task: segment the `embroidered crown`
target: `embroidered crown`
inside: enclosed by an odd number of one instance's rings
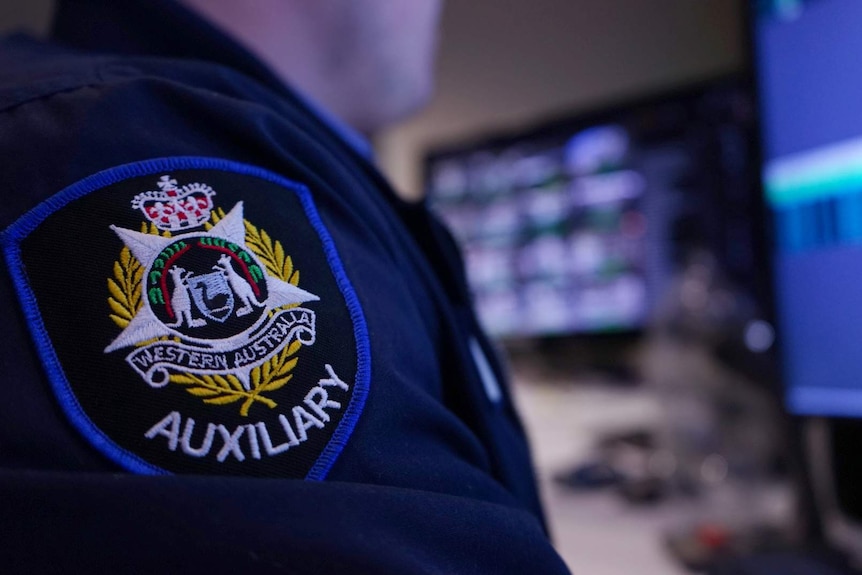
[[[132,202],[132,208],[141,210],[145,216],[161,230],[174,231],[197,227],[209,220],[213,204],[212,197],[216,193],[211,187],[205,184],[197,183],[188,184],[179,188],[176,180],[167,175],[163,175],[158,183],[159,190],[143,192],[135,196]]]

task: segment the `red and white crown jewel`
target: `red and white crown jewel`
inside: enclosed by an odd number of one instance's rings
[[[212,196],[216,195],[214,190],[208,185],[199,183],[187,184],[178,189],[177,181],[168,175],[163,175],[158,183],[159,191],[148,191],[137,194],[132,201],[132,208],[141,210],[146,217],[155,224],[158,229],[169,231],[176,231],[193,228],[200,226],[209,220],[213,206]]]

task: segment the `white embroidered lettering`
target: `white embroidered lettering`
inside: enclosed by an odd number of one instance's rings
[[[151,353],[147,350],[142,350],[142,352],[132,358],[132,361],[142,369],[146,370],[150,366],[153,364],[153,358]]]
[[[287,438],[288,436],[289,446],[294,446],[299,445],[300,441],[297,437],[288,419],[285,415],[281,414],[279,416],[279,421],[281,424]]]
[[[238,426],[232,435],[223,425],[218,425],[217,428],[222,437],[224,444],[217,456],[218,462],[224,462],[231,453],[239,462],[244,461],[245,457],[239,444],[239,439],[245,430],[245,426]]]
[[[179,439],[179,434],[181,419],[180,413],[174,410],[145,433],[146,439],[154,439],[158,434],[168,438],[168,446],[171,451],[175,451],[177,447]]]
[[[173,351],[172,355],[176,358],[171,360],[172,361],[179,364],[183,364],[183,363],[188,352],[182,348],[178,348]]]
[[[273,446],[272,441],[265,423],[261,422],[256,424],[257,429],[266,454],[270,456],[281,454],[299,443],[287,419],[283,415],[279,415],[279,419],[289,441]]]
[[[228,364],[227,355],[215,355],[216,368],[223,370],[228,370]]]
[[[343,403],[330,398],[334,389],[348,391],[351,387],[337,376],[331,365],[326,364],[325,368],[329,377],[320,379],[317,385],[307,392],[300,405],[295,405],[288,413],[277,415],[284,436],[274,442],[266,423],[262,422],[239,425],[232,431],[220,424],[206,423],[205,429],[192,418],[185,418],[177,411],[172,412],[147,431],[145,435],[149,440],[164,435],[169,450],[174,451],[179,447],[182,453],[188,456],[198,458],[213,456],[221,463],[231,457],[240,462],[250,459],[260,460],[265,456],[277,456],[308,440],[309,429],[324,429],[332,420],[331,412],[343,409]],[[197,353],[179,349],[171,350],[166,348],[160,355],[173,361],[200,361],[210,365],[219,361],[225,355]],[[218,450],[213,449],[216,431],[223,442]]]
[[[326,363],[325,368],[331,379],[322,379],[319,381],[319,385],[324,386],[336,386],[346,391],[349,389],[349,386],[339,378],[335,373],[331,365],[327,364]]]
[[[301,406],[295,406],[292,411],[297,430],[299,434],[299,441],[304,442],[307,438],[307,430],[312,427],[323,428],[324,426],[323,422],[312,415]]]
[[[193,433],[196,421],[192,418],[188,418],[185,424],[183,433],[180,444],[182,452],[193,457],[204,457],[210,452],[216,427],[213,423],[208,423],[205,435],[199,448],[193,448],[191,445],[191,437]]]
[[[319,386],[314,386],[305,397],[303,402],[324,422],[330,422],[330,416],[326,413],[325,408],[341,409],[341,403],[329,399],[326,390]]]
[[[257,431],[256,427],[252,423],[245,426],[247,429],[247,434],[249,441],[251,452],[252,457],[257,460],[261,459],[261,454],[258,440]]]

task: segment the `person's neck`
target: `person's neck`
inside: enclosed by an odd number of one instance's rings
[[[197,59],[228,66],[249,76],[292,99],[297,98],[348,144],[367,159],[371,156],[371,148],[367,140],[345,122],[310,90],[294,83],[282,70],[278,70],[255,49],[206,15],[196,11],[190,0],[126,0],[106,3],[101,0],[59,0],[51,33],[53,39],[75,48],[115,54]]]
[[[181,2],[220,29],[267,65],[281,80],[299,93],[318,110],[323,110],[328,120],[334,119],[359,133],[369,133],[373,128],[366,125],[353,112],[349,95],[345,94],[343,77],[333,73],[336,56],[332,54],[330,31],[323,29],[317,18],[308,16],[299,3],[282,0],[258,0],[254,10],[249,10],[246,4],[232,0],[181,0]]]

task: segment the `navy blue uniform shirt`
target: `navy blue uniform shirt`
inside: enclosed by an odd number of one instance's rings
[[[100,572],[477,573],[567,573],[546,537],[525,439],[504,384],[504,375],[474,318],[457,247],[424,205],[399,200],[372,164],[252,56],[205,22],[169,0],[124,1],[69,0],[61,3],[50,42],[14,37],[0,43],[0,171],[4,188],[0,210],[4,267],[0,290],[0,366],[0,569],[4,572]]]

